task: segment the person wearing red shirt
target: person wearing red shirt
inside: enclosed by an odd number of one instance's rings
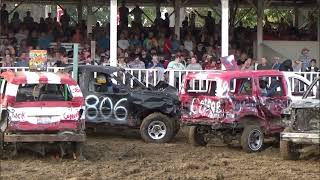
[[[171,53],[172,45],[172,39],[171,41],[172,37],[171,35],[167,38],[166,39],[164,43],[163,52],[165,54],[170,54]]]

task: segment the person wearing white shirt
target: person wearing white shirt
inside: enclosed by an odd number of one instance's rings
[[[126,39],[125,38],[123,33],[122,35],[121,33],[120,38],[118,41],[118,47],[122,49],[123,50],[127,50],[129,46],[130,45],[128,40]]]

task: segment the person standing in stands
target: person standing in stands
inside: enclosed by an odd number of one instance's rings
[[[29,11],[27,11],[26,16],[23,21],[29,31],[31,31],[34,27],[33,28],[34,22],[34,20],[32,16],[31,17],[31,12]]]
[[[60,20],[63,30],[66,30],[69,26],[70,21],[70,17],[66,9],[63,10],[63,14],[60,19]]]
[[[292,60],[290,59],[285,60],[280,66],[279,69],[281,71],[288,71],[292,72],[293,70],[292,64]]]
[[[310,65],[311,57],[309,56],[309,52],[310,50],[306,48],[303,48],[301,52],[300,59],[300,60],[302,63],[302,67],[301,71],[304,72],[306,71],[307,67],[311,66]]]
[[[142,26],[142,15],[144,14],[143,10],[138,6],[140,5],[136,5],[136,7],[129,13],[132,14],[133,14],[135,23],[136,23],[140,26]]]
[[[0,15],[0,25],[6,27],[8,26],[9,22],[9,14],[7,10],[6,9],[6,4],[3,4],[1,8]]]
[[[120,25],[120,27],[125,28],[129,27],[128,26],[128,20],[129,10],[126,6],[125,0],[124,2],[123,0],[121,4],[123,5],[119,8]]]

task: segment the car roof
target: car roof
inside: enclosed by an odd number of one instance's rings
[[[225,79],[230,79],[238,77],[265,76],[276,76],[283,75],[283,73],[277,70],[268,70],[250,71],[216,71],[212,70],[214,71],[208,71],[196,73],[189,73],[186,75],[186,79],[188,80],[195,79],[214,79],[218,78]]]
[[[38,83],[45,84],[60,84],[77,85],[76,81],[74,81],[70,75],[66,73],[61,72],[57,73],[49,72],[34,72],[24,71],[14,72],[8,71],[0,74],[0,76],[9,82],[13,84],[18,84],[16,85],[23,84],[40,84]]]

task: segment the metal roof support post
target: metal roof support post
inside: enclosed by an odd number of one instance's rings
[[[257,61],[259,61],[262,57],[262,51],[263,35],[263,26],[264,10],[264,0],[260,0],[256,2],[258,2],[257,9]]]
[[[229,42],[229,0],[221,0],[221,10],[222,8],[221,18],[222,22],[221,23],[221,55],[222,57],[230,55],[228,54]]]
[[[73,47],[73,70],[72,75],[74,80],[77,81],[78,81],[78,54],[79,44],[77,43],[75,43]]]
[[[320,6],[320,0],[318,0],[318,41],[319,45],[318,49],[319,47],[318,54],[318,61],[320,61],[320,8],[319,10]]]
[[[81,1],[77,4],[77,9],[78,23],[81,23],[83,11],[83,0],[79,0]]]
[[[175,16],[175,34],[176,34],[178,39],[180,40],[180,12],[181,0],[175,0],[174,6]]]
[[[117,4],[117,0],[110,0],[110,66],[114,66],[116,67],[118,62],[117,61],[117,10],[118,12]]]
[[[93,17],[92,4],[92,0],[88,0],[87,3],[87,34],[90,35],[88,34],[92,33],[93,18],[92,15]]]

